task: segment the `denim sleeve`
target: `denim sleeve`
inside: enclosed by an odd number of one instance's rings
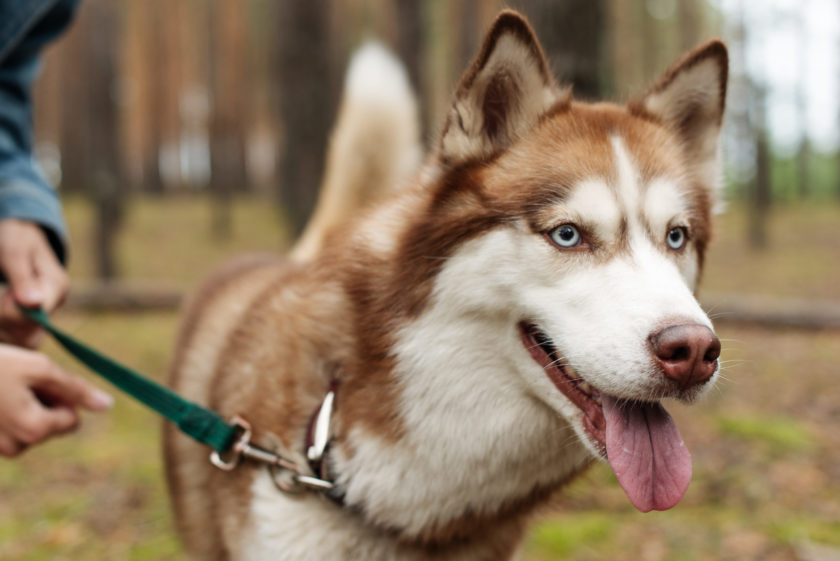
[[[42,47],[64,30],[71,20],[78,0],[56,0],[41,2],[31,0],[26,2],[0,2],[0,14],[4,15],[0,30],[0,219],[13,218],[28,220],[41,225],[58,257],[64,263],[66,252],[66,229],[57,192],[48,183],[33,156],[31,89],[39,70],[39,54]]]

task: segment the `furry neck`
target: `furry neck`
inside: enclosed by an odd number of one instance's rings
[[[522,352],[514,318],[504,313],[481,314],[460,305],[458,295],[435,290],[422,314],[393,331],[391,348],[380,356],[380,365],[359,360],[341,391],[345,393],[336,413],[340,436],[331,459],[348,506],[363,513],[373,524],[398,532],[403,538],[438,543],[494,530],[522,517],[588,464],[590,457],[566,422],[529,391],[516,372],[518,367],[510,357]]]

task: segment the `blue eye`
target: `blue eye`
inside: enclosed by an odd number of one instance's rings
[[[548,236],[553,243],[562,248],[570,248],[580,245],[582,237],[579,231],[574,225],[568,224],[564,224],[548,232]]]
[[[674,250],[680,250],[685,246],[687,239],[687,230],[683,227],[676,227],[669,231],[666,237],[666,242],[669,247]]]

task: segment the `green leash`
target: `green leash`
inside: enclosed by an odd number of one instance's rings
[[[232,445],[237,437],[239,428],[230,424],[214,412],[185,399],[169,389],[122,365],[96,351],[53,326],[45,312],[39,309],[20,309],[29,318],[42,326],[70,353],[94,372],[107,380],[120,389],[160,414],[177,425],[181,431],[196,440],[211,447],[220,453],[226,452]]]

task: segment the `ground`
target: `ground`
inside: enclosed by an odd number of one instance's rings
[[[676,508],[664,513],[640,514],[632,508],[607,467],[598,464],[568,489],[555,507],[538,519],[522,561],[569,560],[697,561],[710,560],[807,561],[806,549],[821,545],[840,552],[840,332],[795,331],[731,325],[722,314],[718,329],[724,344],[724,378],[707,400],[690,407],[668,404],[694,459],[694,477],[686,497]],[[114,410],[105,415],[86,415],[80,432],[38,448],[13,461],[0,460],[0,559],[18,561],[53,560],[185,560],[172,527],[162,475],[158,418],[129,399],[118,395]],[[742,241],[746,225],[743,211],[735,206],[721,219],[718,238],[711,249],[703,290],[840,301],[840,206],[824,205],[777,210],[770,223],[770,250],[753,254]],[[208,236],[210,208],[199,200],[139,200],[132,209],[121,244],[125,275],[188,288],[225,255],[248,249],[281,248],[285,240],[272,210],[264,204],[240,200],[234,212],[234,238],[213,244]],[[177,323],[176,314],[167,312],[132,314],[66,312],[56,319],[63,328],[160,380],[165,372]],[[70,271],[78,282],[91,277],[91,265],[85,254],[89,210],[79,201],[69,201],[69,219],[76,246]],[[68,368],[83,371],[51,343],[45,351]]]

